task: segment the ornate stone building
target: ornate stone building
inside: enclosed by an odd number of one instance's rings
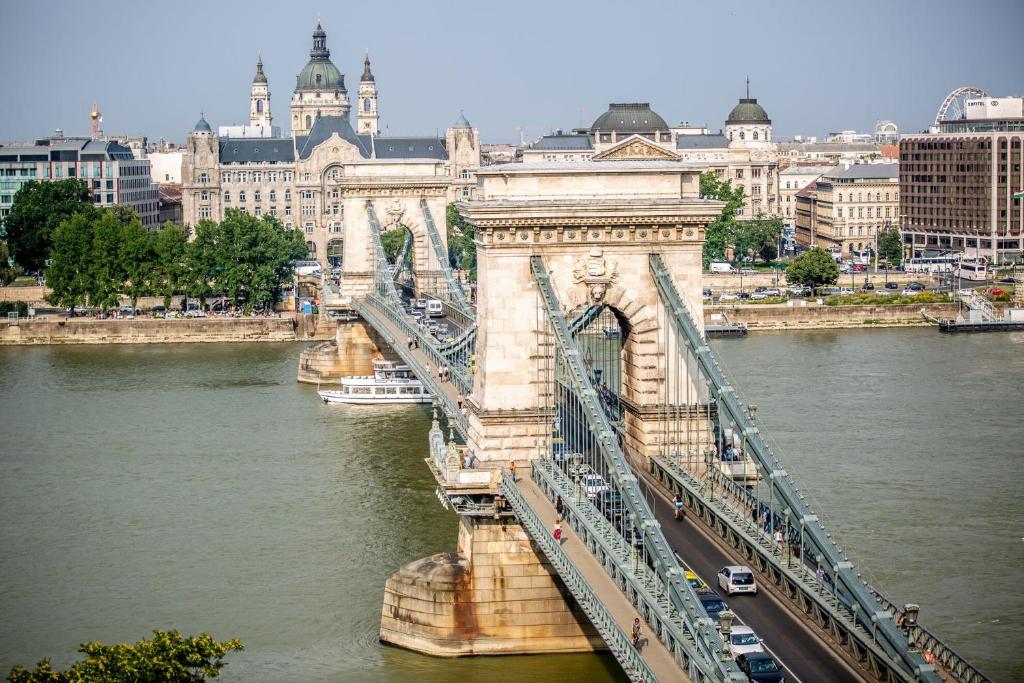
[[[778,184],[778,154],[771,123],[766,112],[749,93],[729,112],[723,131],[716,134],[708,132],[706,128],[682,124],[672,127],[646,103],[614,103],[587,128],[545,136],[523,151],[523,163],[586,162],[623,156],[673,161],[700,171],[710,170],[745,189],[745,202],[738,212],[741,218],[781,215]]]
[[[461,115],[443,136],[380,136],[377,89],[368,54],[364,61],[357,102],[357,129],[353,129],[349,119],[351,107],[343,75],[331,61],[325,32],[319,22],[313,33],[310,58],[298,75],[290,106],[291,135],[282,136],[272,123],[270,86],[260,58],[252,85],[248,126],[222,126],[217,134],[203,116],[188,136],[182,163],[183,222],[190,227],[202,219],[222,220],[226,209],[233,207],[256,216],[274,215],[287,227],[303,229],[311,256],[326,264],[340,265],[347,251],[366,248],[365,203],[388,195],[406,197],[405,215],[411,217],[419,213],[418,198],[430,198],[434,223],[444,226],[444,202],[472,197],[480,156],[479,132]],[[346,238],[359,234],[360,244],[345,244]],[[385,216],[383,204],[376,213]]]

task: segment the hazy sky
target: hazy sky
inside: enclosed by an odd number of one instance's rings
[[[321,15],[333,61],[344,74],[351,98],[357,89],[364,49],[369,48],[378,85],[382,127],[394,134],[430,134],[453,123],[462,108],[485,142],[515,142],[520,126],[528,139],[554,128],[588,125],[613,101],[646,101],[671,124],[686,120],[719,129],[751,76],[751,90],[772,117],[777,137],[852,129],[871,131],[877,119],[892,119],[905,132],[926,128],[944,96],[958,86],[975,85],[994,95],[1024,94],[1024,0],[847,0],[716,0],[664,2],[493,0],[332,1],[242,2],[220,0],[160,2],[0,0],[0,140],[27,140],[63,127],[67,135],[89,133],[88,110],[95,99],[103,113],[105,132],[182,141],[203,110],[213,126],[247,121],[249,91],[257,53],[262,51],[276,119],[287,131],[289,98],[297,75],[307,60],[317,13]]]

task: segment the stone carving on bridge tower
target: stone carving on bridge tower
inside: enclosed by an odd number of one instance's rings
[[[619,277],[617,262],[604,257],[603,252],[600,248],[593,248],[587,258],[581,258],[576,261],[573,273],[574,282],[584,285],[588,291],[590,304],[599,304],[603,302],[609,286],[617,281]]]
[[[385,229],[388,230],[398,227],[403,224],[403,218],[405,214],[405,209],[402,202],[398,197],[394,197],[385,208]]]

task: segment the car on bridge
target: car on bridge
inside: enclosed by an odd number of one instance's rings
[[[707,584],[695,573],[688,569],[684,571],[685,579],[695,591],[705,590],[709,588]]]
[[[739,593],[751,594],[756,595],[759,590],[752,571],[749,567],[741,565],[731,565],[723,568],[718,573],[717,578],[719,587],[726,591],[729,596]]]
[[[740,655],[758,652],[764,652],[763,644],[761,640],[750,627],[740,624],[734,624],[731,628],[728,645],[730,652],[735,660]]]
[[[609,490],[601,493],[597,497],[596,504],[598,508],[610,521],[614,522],[622,518],[625,511],[624,504],[622,497],[618,492]]]
[[[597,498],[599,495],[610,491],[610,488],[605,480],[598,474],[597,473],[586,474],[581,477],[581,484],[585,493],[588,498],[593,499]]]
[[[717,623],[719,614],[727,609],[727,607],[721,596],[709,588],[698,592],[698,598],[710,618]]]
[[[754,683],[784,683],[784,677],[778,664],[770,654],[763,652],[753,652],[742,654],[736,658],[736,662],[741,671],[747,676],[748,680]]]

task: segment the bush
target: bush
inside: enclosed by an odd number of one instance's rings
[[[945,303],[949,301],[948,294],[939,292],[922,292],[916,295],[910,295],[894,294],[889,296],[869,293],[860,293],[849,295],[833,295],[824,299],[824,304],[828,306],[867,305],[905,305],[922,304]]]
[[[0,317],[6,318],[9,312],[17,312],[19,317],[27,317],[28,313],[28,306],[26,302],[22,301],[17,301],[13,302],[9,301],[0,302]]]

